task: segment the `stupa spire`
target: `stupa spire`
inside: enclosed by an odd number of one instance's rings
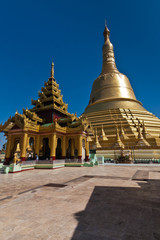
[[[116,73],[118,72],[115,62],[113,46],[111,42],[110,41],[110,32],[107,26],[106,21],[105,22],[105,26],[103,34],[104,38],[103,53],[103,62],[102,71],[101,75],[108,73],[112,73],[116,72]]]
[[[51,78],[54,78],[54,64],[52,60],[51,69]]]

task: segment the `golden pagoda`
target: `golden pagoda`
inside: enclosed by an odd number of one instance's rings
[[[89,146],[87,129],[89,125],[88,121],[82,116],[78,118],[75,114],[71,114],[67,111],[69,105],[63,102],[63,96],[54,77],[54,65],[52,62],[51,70],[51,74],[48,80],[44,85],[39,92],[39,96],[37,100],[32,100],[33,109],[23,109],[23,113],[21,114],[16,111],[15,116],[9,118],[5,123],[0,125],[0,132],[4,132],[7,138],[7,146],[5,160],[5,164],[7,165],[17,161],[17,145],[18,149],[19,159],[23,162],[27,160],[34,160],[38,155],[39,160],[35,167],[44,168],[56,168],[64,166],[65,160],[63,159],[75,159],[77,162],[82,163],[89,158]],[[16,161],[13,160],[16,153]]]
[[[91,123],[93,129],[96,129],[96,139],[94,135],[90,136],[90,150],[95,151],[98,156],[104,156],[104,158],[114,158],[115,154],[115,151],[125,151],[132,150],[133,152],[134,158],[160,158],[160,120],[154,115],[146,110],[136,98],[128,78],[123,74],[119,72],[116,66],[113,46],[110,40],[110,32],[106,25],[105,26],[104,33],[103,57],[102,71],[98,78],[94,81],[90,97],[89,103],[83,114]],[[103,135],[105,134],[106,137],[104,141],[101,137],[98,146],[97,143],[97,135],[99,138],[102,134],[102,125],[103,127]]]

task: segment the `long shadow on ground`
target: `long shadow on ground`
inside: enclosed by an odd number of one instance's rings
[[[81,212],[76,213],[75,216],[78,221],[78,225],[73,235],[72,240],[140,240],[160,240],[160,181],[156,181],[151,181],[138,183],[140,186],[140,188],[115,187],[110,187],[96,186],[90,198],[85,210]]]

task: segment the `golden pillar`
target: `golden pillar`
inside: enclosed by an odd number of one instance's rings
[[[39,156],[40,142],[40,136],[38,135],[36,135],[35,140],[35,154],[37,154]]]
[[[22,142],[21,149],[21,160],[24,161],[26,160],[26,154],[27,142],[28,134],[26,133],[24,133],[22,137],[22,139],[21,144]]]
[[[27,151],[30,147],[29,143],[30,141],[30,137],[28,137],[27,140]]]
[[[51,140],[50,149],[51,147],[50,152],[50,156],[51,160],[55,160],[56,158],[56,134],[55,133],[51,135]]]
[[[78,158],[81,162],[82,156],[82,137],[80,134],[78,137]]]
[[[66,136],[63,136],[62,141],[62,159],[65,159],[66,157]]]
[[[89,142],[87,138],[86,141],[86,161],[89,161]]]
[[[10,162],[11,158],[11,135],[8,135],[7,140],[7,144],[5,158],[5,163],[7,166]]]

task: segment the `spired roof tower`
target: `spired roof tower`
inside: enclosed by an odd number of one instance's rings
[[[69,117],[72,115],[67,111],[68,107],[68,104],[64,103],[63,100],[63,94],[62,96],[61,91],[59,88],[59,83],[58,85],[54,77],[54,64],[52,61],[51,72],[50,76],[47,82],[45,82],[45,86],[41,88],[41,91],[39,91],[39,96],[38,100],[32,100],[32,105],[34,105],[34,106],[30,111],[34,112],[41,118],[42,118],[45,123],[50,123],[54,121],[56,119],[58,119],[62,117]]]
[[[99,77],[94,81],[90,97],[89,103],[82,115],[87,117],[91,123],[93,129],[96,129],[96,134],[91,137],[92,141],[90,141],[90,149],[96,149],[98,154],[113,158],[113,153],[113,149],[137,149],[137,157],[141,157],[143,153],[142,149],[156,149],[160,148],[160,120],[151,113],[146,110],[136,98],[128,78],[123,74],[119,72],[116,66],[113,47],[112,43],[110,41],[110,32],[106,25],[103,33],[104,37],[103,54],[103,60],[102,71]],[[102,128],[107,140],[103,140],[102,136]],[[160,151],[156,150],[157,157],[160,158]],[[99,137],[98,144],[97,143],[97,136]],[[112,151],[108,152],[109,148]]]

